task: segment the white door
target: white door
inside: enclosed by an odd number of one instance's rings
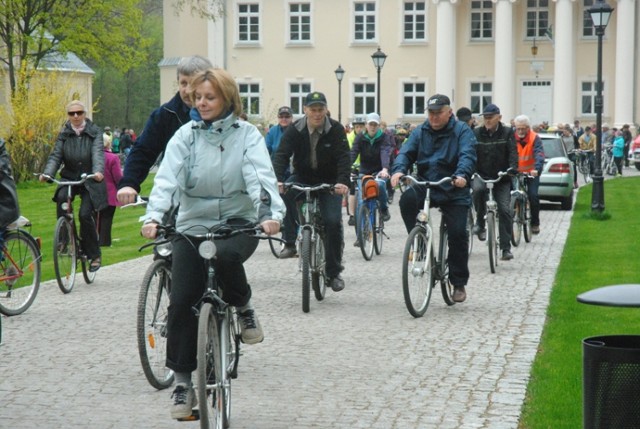
[[[543,121],[548,121],[551,125],[552,117],[552,88],[551,81],[541,80],[523,81],[521,89],[521,113],[527,115],[530,119],[532,125],[540,124]]]

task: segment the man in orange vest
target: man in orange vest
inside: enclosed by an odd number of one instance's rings
[[[530,119],[525,115],[519,115],[514,119],[515,127],[515,137],[518,154],[518,171],[528,173],[535,178],[528,180],[528,195],[530,203],[531,213],[531,230],[534,235],[540,233],[539,218],[540,205],[538,193],[540,178],[539,176],[543,168],[545,157],[542,142],[539,136],[530,129]]]

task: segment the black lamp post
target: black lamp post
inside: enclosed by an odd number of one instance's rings
[[[380,85],[381,87],[380,80],[381,70],[384,65],[387,55],[381,51],[380,47],[378,47],[377,51],[372,54],[371,57],[375,66],[377,70],[377,111],[378,115],[381,115],[380,102],[381,102],[380,95]]]
[[[341,83],[345,73],[345,70],[339,65],[337,69],[334,71],[336,78],[338,82],[339,91],[338,92],[338,122],[342,123],[341,120]]]
[[[592,193],[592,202],[591,206],[592,212],[603,212],[605,208],[604,195],[604,181],[601,162],[602,141],[602,112],[603,108],[602,85],[602,39],[612,13],[614,9],[602,0],[598,0],[595,4],[588,9],[591,17],[598,40],[597,51],[597,83],[595,103],[596,119],[596,151]]]

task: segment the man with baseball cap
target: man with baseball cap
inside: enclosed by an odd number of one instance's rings
[[[276,152],[283,134],[286,129],[292,122],[292,111],[290,107],[286,106],[283,106],[278,109],[278,124],[270,128],[265,137],[265,140],[269,154],[273,155]]]
[[[476,166],[476,172],[484,179],[497,179],[499,171],[517,171],[518,165],[518,153],[516,148],[513,129],[502,124],[500,110],[495,104],[487,104],[482,113],[484,121],[482,126],[473,130],[477,141],[476,148],[477,159]],[[498,207],[500,248],[502,252],[501,259],[506,260],[514,259],[511,251],[511,239],[513,216],[510,208],[511,180],[507,177],[503,177],[501,181],[494,185],[494,195]],[[472,182],[473,196],[473,201],[477,214],[474,232],[482,242],[486,239],[485,218],[488,192],[485,182],[476,177]]]
[[[345,285],[340,275],[342,269],[343,237],[342,214],[342,198],[349,190],[351,163],[347,139],[342,125],[328,116],[326,96],[320,92],[311,92],[306,97],[304,105],[304,116],[296,121],[284,132],[278,149],[273,156],[273,166],[282,192],[285,179],[285,172],[292,158],[293,174],[285,181],[313,185],[327,183],[335,185],[333,193],[319,193],[320,210],[326,233],[324,241],[326,260],[326,274],[328,278],[328,285],[336,292],[344,289]],[[295,223],[296,209],[296,200],[304,199],[305,195],[290,189],[283,195],[287,208],[287,213],[284,221],[283,238],[286,244],[279,258],[288,258],[296,255],[295,245],[296,235]]]
[[[436,93],[427,100],[428,119],[411,134],[400,150],[392,167],[391,185],[395,187],[403,175],[409,174],[413,165],[417,166],[419,177],[423,180],[438,181],[445,177],[450,177],[451,181],[442,186],[431,190],[431,202],[434,207],[440,207],[444,221],[448,229],[448,243],[449,281],[453,288],[453,301],[462,303],[466,298],[466,286],[469,278],[468,259],[468,246],[469,238],[466,227],[471,200],[468,184],[475,169],[476,157],[475,148],[476,140],[472,130],[465,124],[457,120],[453,114],[449,97]],[[402,194],[399,203],[402,217],[408,232],[414,227],[418,212],[422,209],[426,191],[421,187],[411,187]]]

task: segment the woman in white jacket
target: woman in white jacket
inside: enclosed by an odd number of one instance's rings
[[[166,222],[173,208],[179,206],[176,227],[178,231],[196,234],[222,222],[259,222],[267,234],[277,234],[285,214],[285,206],[278,192],[276,179],[264,140],[257,128],[248,122],[238,120],[242,107],[237,85],[232,76],[222,69],[210,69],[194,75],[190,87],[192,103],[191,121],[180,128],[168,143],[164,157],[155,179],[141,231],[145,238],[156,238],[156,224]],[[185,238],[178,238],[173,241],[172,285],[168,318],[167,347],[167,367],[175,371],[176,381],[171,412],[172,419],[190,416],[196,401],[191,382],[191,374],[196,368],[197,320],[191,309],[204,292],[205,278],[204,265],[195,248]],[[251,305],[251,289],[247,281],[243,264],[254,252],[259,240],[240,234],[230,239],[216,241],[218,251],[215,263],[216,273],[222,285],[225,300],[238,308],[243,343],[254,344],[263,341],[263,333],[257,317]]]

